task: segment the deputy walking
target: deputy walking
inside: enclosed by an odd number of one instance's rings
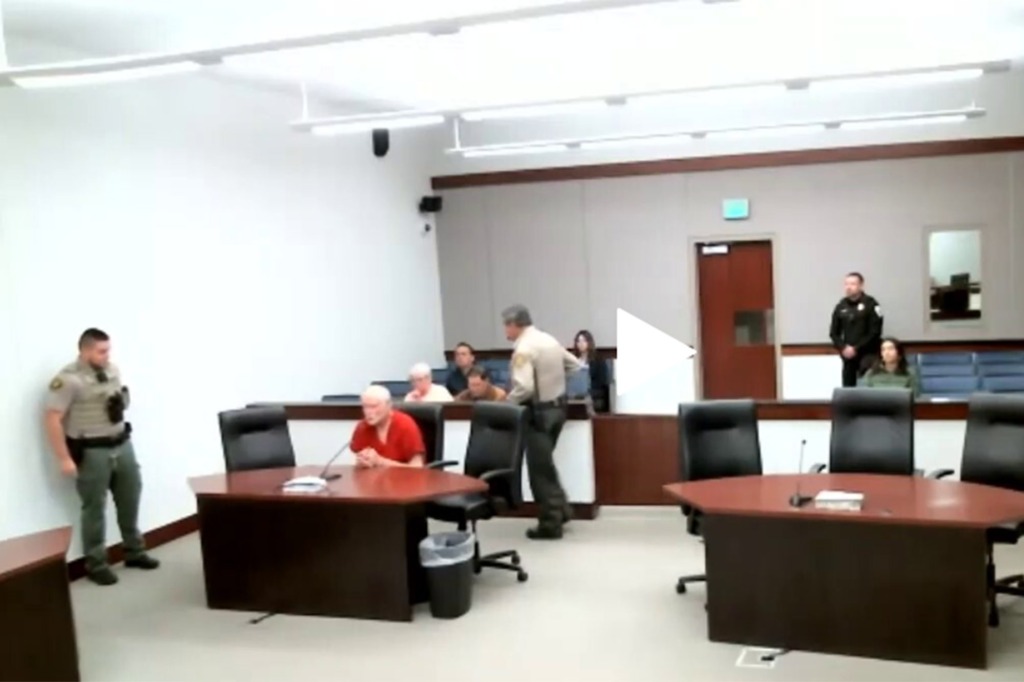
[[[528,309],[520,304],[507,308],[502,314],[506,337],[515,344],[511,366],[512,389],[507,397],[509,401],[524,405],[528,411],[528,429],[526,453],[530,485],[535,499],[540,508],[538,526],[527,531],[529,539],[558,539],[562,537],[562,526],[570,520],[571,511],[565,492],[561,485],[553,457],[554,450],[567,417],[566,375],[583,367],[554,337],[534,327]]]
[[[125,565],[132,568],[155,569],[160,563],[146,554],[143,539],[137,524],[141,487],[140,472],[130,438],[131,428],[123,419],[130,400],[128,389],[123,385],[117,368],[109,362],[110,340],[106,332],[91,327],[80,336],[78,361],[65,366],[50,383],[46,405],[45,425],[49,440],[63,474],[76,479],[76,487],[82,503],[81,519],[83,547],[88,578],[100,585],[113,585],[119,580],[109,567],[105,542],[105,510],[107,489],[112,492],[125,551]]]

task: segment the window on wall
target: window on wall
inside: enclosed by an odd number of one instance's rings
[[[930,320],[936,321],[980,320],[982,314],[981,231],[977,229],[932,230],[928,236],[928,267],[930,282]]]

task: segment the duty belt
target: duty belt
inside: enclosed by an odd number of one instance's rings
[[[130,423],[126,423],[123,431],[118,435],[106,437],[67,439],[77,446],[81,448],[110,448],[119,446],[130,439],[132,429]]]
[[[535,409],[542,409],[561,408],[567,406],[568,402],[568,398],[564,395],[552,401],[537,401],[532,403],[532,407]]]

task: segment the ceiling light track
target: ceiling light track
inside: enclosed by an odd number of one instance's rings
[[[57,87],[127,80],[162,75],[221,63],[225,58],[421,34],[441,36],[457,33],[463,28],[610,10],[683,2],[692,0],[580,0],[573,2],[565,2],[446,18],[423,20],[348,30],[305,35],[281,39],[244,43],[198,50],[58,63],[15,68],[7,67],[0,61],[0,85],[17,85],[23,87]],[[59,79],[47,84],[46,79]],[[165,72],[156,67],[167,67]]]
[[[471,158],[567,151],[575,149],[587,151],[628,148],[646,146],[687,144],[700,139],[752,139],[841,131],[867,130],[958,123],[982,117],[987,113],[985,109],[972,106],[961,109],[895,113],[868,117],[853,117],[815,121],[790,122],[766,126],[755,126],[739,128],[663,132],[590,138],[546,140],[523,143],[463,147],[458,144],[445,152]]]
[[[761,94],[774,89],[778,92],[809,90],[813,91],[845,88],[858,91],[867,88],[881,88],[891,85],[920,85],[964,80],[1009,70],[1012,65],[1010,60],[947,65],[922,69],[909,69],[878,72],[855,73],[689,88],[664,89],[535,102],[523,102],[482,107],[391,112],[367,115],[318,118],[305,118],[290,123],[293,129],[300,132],[309,132],[328,126],[353,122],[374,120],[385,121],[406,117],[439,116],[473,122],[600,112],[614,106],[628,105],[632,101],[674,95],[752,91]]]

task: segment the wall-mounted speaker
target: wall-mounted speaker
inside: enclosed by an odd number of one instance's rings
[[[419,211],[422,213],[436,213],[441,211],[442,207],[442,197],[438,196],[423,196],[420,201],[419,206]]]
[[[375,157],[382,158],[387,155],[390,145],[390,137],[388,129],[373,129],[372,134],[373,153]]]

